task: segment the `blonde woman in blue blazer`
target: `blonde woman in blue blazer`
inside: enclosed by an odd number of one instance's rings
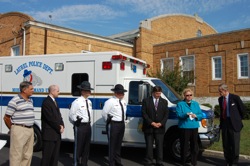
[[[199,122],[202,118],[202,112],[198,103],[198,102],[192,100],[193,96],[193,92],[192,90],[187,88],[188,89],[184,89],[183,94],[184,100],[179,102],[176,109],[177,115],[179,119],[179,123],[178,126],[180,130],[180,134],[181,152],[182,164],[185,165],[186,163],[187,157],[186,155],[190,145],[191,159],[191,164],[193,165],[197,165],[198,147],[198,134]]]

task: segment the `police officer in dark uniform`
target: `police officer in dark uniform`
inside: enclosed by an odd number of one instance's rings
[[[110,90],[114,92],[114,97],[111,98],[105,102],[103,110],[102,115],[106,122],[106,123],[110,121],[110,127],[108,132],[109,144],[109,166],[122,166],[120,153],[121,151],[121,146],[125,130],[125,122],[126,108],[126,104],[125,100],[123,100],[124,96],[124,92],[127,92],[121,84],[117,84],[113,89]]]
[[[94,90],[93,89],[88,81],[83,81],[80,85],[76,86],[80,89],[81,93],[81,96],[75,100],[73,102],[69,113],[69,117],[70,121],[74,124],[74,134],[75,138],[74,147],[74,166],[87,166],[88,159],[89,155],[90,144],[91,138],[91,121],[92,107],[92,103],[88,98],[91,94],[91,90]]]

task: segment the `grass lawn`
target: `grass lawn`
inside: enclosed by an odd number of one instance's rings
[[[249,140],[250,136],[250,120],[243,120],[244,127],[243,128],[241,131],[240,149],[240,154],[247,155],[249,155],[250,157],[250,138]],[[223,151],[222,144],[222,139],[220,136],[220,140],[219,142],[215,142],[209,149],[210,150]],[[217,118],[215,119],[214,120],[214,124],[219,124],[219,119]]]

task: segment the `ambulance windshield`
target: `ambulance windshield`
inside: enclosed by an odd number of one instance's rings
[[[160,80],[158,79],[152,79],[151,81],[156,85],[161,87],[162,88],[162,92],[168,100],[174,104],[175,104],[179,101],[182,100],[179,94],[172,89],[171,87]]]

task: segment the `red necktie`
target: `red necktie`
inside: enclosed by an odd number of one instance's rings
[[[226,119],[227,112],[226,114],[227,110],[227,104],[226,97],[224,97],[223,104],[223,119]]]

